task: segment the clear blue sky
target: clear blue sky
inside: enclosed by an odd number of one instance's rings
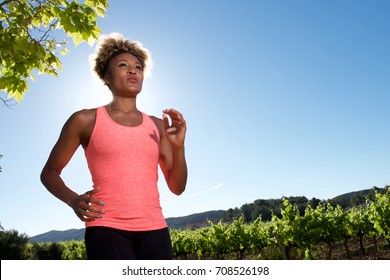
[[[189,176],[187,191],[180,197],[170,194],[161,175],[159,183],[162,207],[166,217],[175,217],[209,210],[235,208],[258,199],[277,198],[284,196],[302,196],[326,199],[348,192],[390,184],[389,106],[390,100],[390,1],[355,1],[351,0],[295,1],[160,0],[122,1],[111,1],[107,17],[98,21],[103,33],[120,32],[126,37],[140,41],[151,51],[154,63],[151,77],[145,81],[138,105],[147,114],[160,116],[163,109],[172,107],[182,112],[188,123],[186,147]],[[106,104],[110,101],[109,91],[92,76],[87,58],[94,50],[86,43],[76,47],[70,42],[70,53],[62,58],[63,68],[58,77],[37,76],[21,104],[10,109],[1,106],[0,154],[4,155],[0,161],[3,171],[0,175],[1,200],[0,209],[0,221],[3,228],[17,230],[32,236],[49,231],[84,227],[71,209],[49,193],[40,182],[39,175],[64,123],[73,112]],[[64,181],[76,191],[82,193],[91,189],[92,184],[81,147],[63,173]]]

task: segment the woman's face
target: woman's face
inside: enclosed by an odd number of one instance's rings
[[[114,95],[126,97],[135,97],[142,89],[144,75],[141,63],[140,62],[137,57],[129,53],[123,53],[114,57],[109,63],[108,70],[105,81]]]

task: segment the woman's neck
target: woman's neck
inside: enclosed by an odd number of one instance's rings
[[[128,98],[118,97],[114,97],[114,98],[110,104],[108,104],[108,107],[110,111],[120,111],[128,113],[133,112],[139,112],[136,105],[136,98]]]

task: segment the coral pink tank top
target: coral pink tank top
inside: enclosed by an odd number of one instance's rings
[[[157,185],[158,175],[159,143],[160,139],[158,128],[150,117],[142,112],[142,123],[134,127],[124,126],[112,120],[104,106],[97,108],[95,125],[88,145],[85,151],[85,155],[95,188],[100,186],[100,191],[94,196],[106,204],[102,207],[105,211],[101,219],[86,223],[86,227],[95,226],[102,226],[131,231],[155,230],[167,227],[160,204]]]

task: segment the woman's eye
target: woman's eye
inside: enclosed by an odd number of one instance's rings
[[[121,63],[117,66],[122,67],[127,67],[127,64],[123,63]]]
[[[142,67],[143,66],[137,65],[135,68],[141,71],[143,70]]]

